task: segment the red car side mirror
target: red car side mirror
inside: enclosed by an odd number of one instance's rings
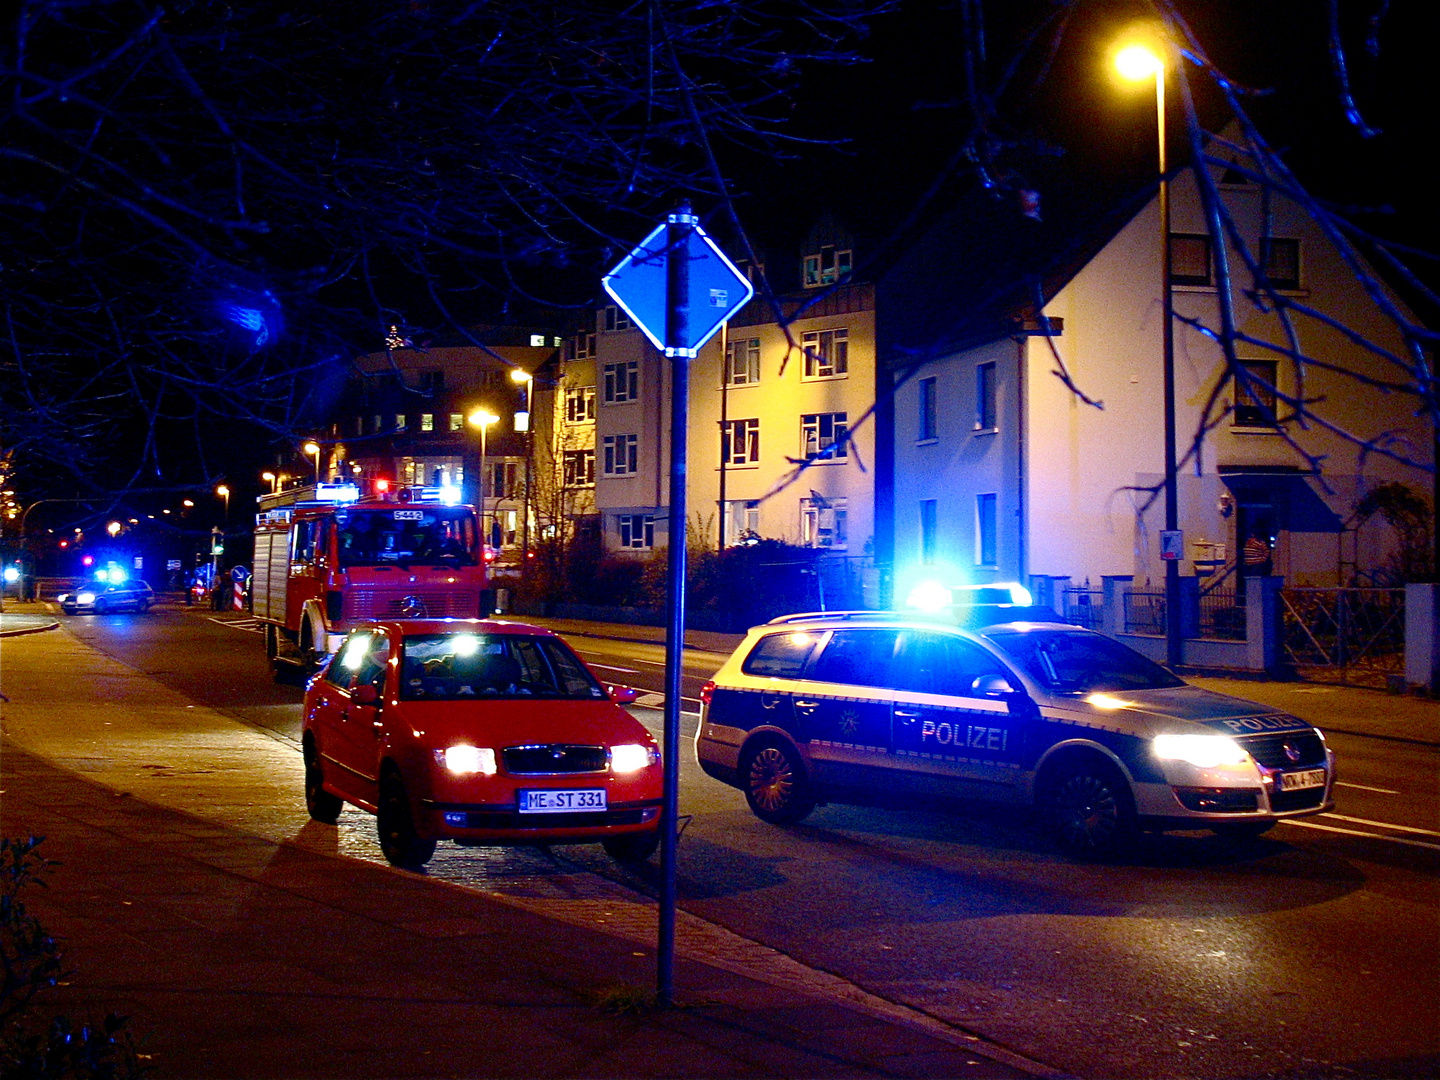
[[[606,688],[610,698],[615,704],[631,704],[639,697],[639,691],[632,687],[615,684],[607,684]]]
[[[352,699],[355,704],[368,706],[376,704],[379,700],[380,696],[376,687],[370,684],[362,684],[353,690]]]

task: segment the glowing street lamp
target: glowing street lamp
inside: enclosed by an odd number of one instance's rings
[[[106,529],[107,533],[113,538],[117,537],[122,530],[123,526],[119,521],[112,521],[107,524]]]
[[[1132,81],[1154,80],[1156,92],[1156,114],[1158,157],[1158,191],[1161,243],[1162,348],[1164,390],[1165,494],[1165,530],[1173,534],[1178,530],[1178,501],[1176,453],[1176,402],[1171,274],[1171,219],[1166,146],[1165,105],[1165,60],[1158,46],[1132,39],[1117,50],[1114,57],[1117,70],[1123,78]],[[1178,557],[1166,560],[1167,662],[1173,668],[1183,662],[1183,636]]]
[[[226,484],[221,484],[216,487],[215,492],[217,495],[221,496],[224,501],[224,521],[228,525],[228,510],[230,494],[230,490]]]
[[[264,471],[261,475],[262,480],[267,481],[270,485],[270,491],[273,495],[277,490],[278,484],[278,478],[277,474],[271,471]]]
[[[528,573],[529,545],[529,528],[531,476],[533,470],[534,440],[530,425],[531,413],[531,397],[533,389],[533,375],[520,368],[514,368],[509,375],[513,381],[524,386],[525,391],[524,410],[515,412],[515,430],[527,434],[524,486],[524,497],[522,509],[521,565],[523,573]]]
[[[498,422],[499,416],[482,409],[476,409],[467,418],[470,425],[478,428],[480,432],[480,475],[478,489],[480,508],[480,524],[482,536],[482,543],[488,543],[488,536],[486,532],[486,499],[487,433],[489,426]]]
[[[320,461],[321,447],[317,442],[309,441],[304,444],[302,448],[305,454],[314,456],[315,465],[315,482],[318,488],[320,481]]]
[[[524,408],[514,414],[515,423],[513,428],[518,432],[529,432],[531,405],[530,401],[533,378],[531,374],[520,368],[511,369],[510,377],[514,382],[525,387],[525,397]]]

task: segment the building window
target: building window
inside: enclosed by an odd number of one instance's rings
[[[605,476],[628,476],[638,472],[638,436],[634,434],[624,434],[603,437],[603,471]]]
[[[998,564],[997,551],[997,496],[994,492],[976,495],[976,565],[992,568]]]
[[[601,326],[604,331],[620,331],[632,329],[632,323],[624,310],[615,305],[609,305],[604,308],[601,315]]]
[[[920,501],[920,559],[923,564],[932,564],[936,561],[938,506],[937,500],[931,499]]]
[[[722,506],[722,515],[726,526],[725,541],[727,545],[735,545],[759,538],[760,518],[760,504],[758,500],[727,500]]]
[[[760,379],[760,339],[756,338],[729,340],[726,347],[725,383],[734,386],[756,384]]]
[[[1276,426],[1276,382],[1278,375],[1278,362],[1265,360],[1242,360],[1236,361],[1245,374],[1244,380],[1238,373],[1233,378],[1233,427],[1259,427],[1272,428]]]
[[[804,332],[802,336],[802,346],[805,354],[804,373],[805,378],[832,378],[845,376],[848,370],[848,329],[840,329]]]
[[[407,421],[406,414],[395,414],[394,421],[394,427],[397,432],[404,432],[407,427]]]
[[[513,462],[492,462],[488,463],[488,482],[486,494],[488,498],[512,498],[518,496],[518,465]]]
[[[848,433],[847,412],[809,414],[801,415],[802,455],[807,459],[844,460],[848,455]]]
[[[575,424],[594,422],[595,417],[595,386],[584,386],[567,388],[565,394],[565,422]]]
[[[1261,267],[1270,287],[1279,290],[1300,290],[1300,243],[1299,239],[1265,237],[1261,241]]]
[[[851,272],[853,258],[851,250],[838,249],[833,245],[821,246],[820,253],[803,256],[804,287],[811,288],[834,284]]]
[[[1170,234],[1170,279],[1172,285],[1207,286],[1211,284],[1211,255],[1210,236],[1202,234]]]
[[[448,416],[448,431],[455,432],[464,430],[464,416],[460,413],[450,413]]]
[[[638,361],[604,364],[604,381],[603,400],[607,405],[633,402],[638,400]]]
[[[759,419],[740,419],[722,422],[720,427],[721,443],[721,462],[725,465],[755,465],[759,463],[760,452],[759,439]]]
[[[444,371],[439,369],[433,369],[419,372],[419,388],[422,392],[433,393],[444,390]]]
[[[650,549],[654,547],[654,516],[646,514],[618,514],[618,528],[621,548]]]
[[[563,452],[563,482],[566,487],[574,487],[593,486],[595,478],[595,454],[593,450],[586,449],[582,450],[567,450]]]
[[[846,498],[829,499],[815,495],[800,500],[802,543],[806,546],[842,551],[848,547]]]
[[[935,440],[938,436],[937,395],[937,377],[928,377],[918,381],[918,396],[917,441]]]
[[[582,332],[570,339],[567,345],[567,359],[576,360],[594,358],[596,351],[596,334],[592,332]]]
[[[978,364],[976,370],[976,413],[975,430],[981,432],[995,431],[998,425],[997,394],[997,367],[994,361]]]
[[[434,414],[428,413],[421,413],[421,419],[420,428],[422,432],[430,432],[434,431]]]

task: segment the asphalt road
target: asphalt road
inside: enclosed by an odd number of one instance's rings
[[[680,895],[685,909],[885,997],[918,1007],[1076,1075],[1088,1077],[1433,1076],[1440,1072],[1440,836],[1436,820],[1440,755],[1431,747],[1335,735],[1343,779],[1336,812],[1303,825],[1282,825],[1261,841],[1242,846],[1197,833],[1152,838],[1124,865],[1084,865],[1063,858],[1027,823],[990,810],[874,809],[826,805],[798,825],[778,829],[753,819],[739,794],[700,775],[687,751],[682,763],[682,813],[689,816],[680,849]],[[270,680],[258,636],[234,615],[158,609],[149,615],[65,619],[67,627],[86,641],[199,701],[293,741],[298,734],[300,689]],[[623,904],[655,886],[654,872],[622,872],[596,848],[442,850],[430,871],[451,881],[548,903],[590,898]],[[664,664],[661,648],[577,637],[570,640],[604,678],[658,691]],[[347,810],[337,834],[337,851],[378,861],[371,818]],[[691,698],[722,657],[687,652],[685,695]],[[642,708],[636,713],[658,730],[660,713]]]

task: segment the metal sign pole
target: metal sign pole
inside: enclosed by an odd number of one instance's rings
[[[661,874],[657,958],[657,1004],[664,1009],[673,1005],[676,907],[676,876],[681,688],[685,619],[687,446],[689,368],[695,350],[689,347],[689,237],[696,221],[685,201],[668,218],[666,234],[666,352],[672,362],[672,388],[668,533],[665,692],[663,743],[663,805],[661,823]]]

